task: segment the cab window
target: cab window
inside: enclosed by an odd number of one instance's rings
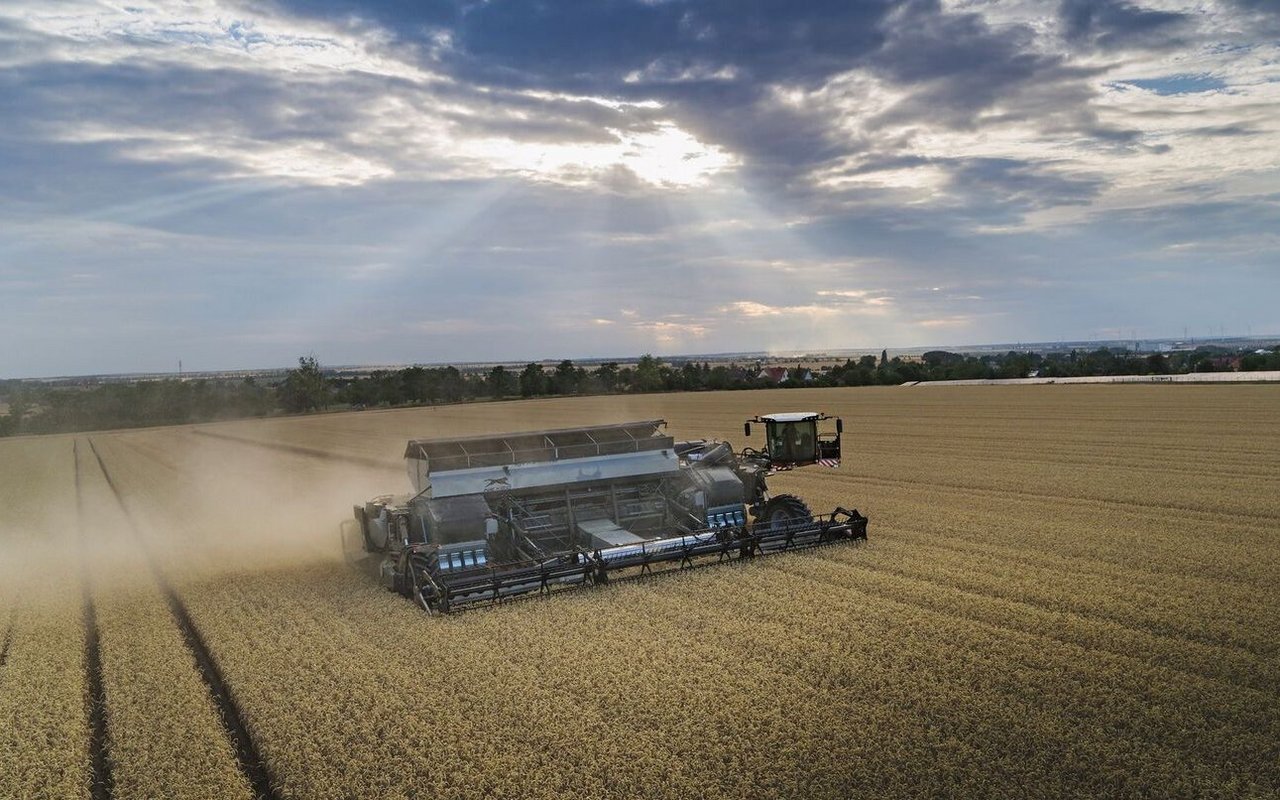
[[[768,428],[768,450],[773,460],[799,462],[810,461],[814,459],[815,434],[816,424],[812,421],[769,423]]]

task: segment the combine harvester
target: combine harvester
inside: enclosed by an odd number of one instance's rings
[[[677,441],[663,433],[664,420],[496,435],[409,441],[405,454],[414,495],[381,496],[355,508],[355,518],[342,526],[348,552],[362,551],[386,587],[415,600],[427,611],[444,612],[532,593],[546,594],[564,587],[607,583],[613,577],[646,574],[659,564],[681,567],[816,546],[842,540],[866,541],[867,517],[843,508],[816,516],[802,499],[790,494],[769,495],[765,479],[773,473],[808,465],[839,466],[842,421],[835,419],[835,433],[819,433],[817,423],[831,418],[818,412],[763,415],[745,423],[744,432],[750,438],[752,422],[765,425],[766,449],[735,452],[728,443],[713,440]]]

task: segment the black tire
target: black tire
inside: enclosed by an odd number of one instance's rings
[[[793,525],[807,524],[813,522],[813,513],[807,504],[799,498],[793,495],[784,494],[773,497],[765,505],[755,523],[760,532],[770,531],[779,528],[783,529]]]

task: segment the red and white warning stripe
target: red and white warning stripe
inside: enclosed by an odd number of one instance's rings
[[[833,468],[838,468],[840,463],[839,459],[820,459],[816,462],[821,466]]]

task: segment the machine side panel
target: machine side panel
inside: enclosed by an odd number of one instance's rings
[[[425,458],[406,458],[406,470],[415,494],[423,494],[430,488],[429,463]]]
[[[681,467],[674,451],[669,449],[545,462],[483,467],[432,473],[432,497],[440,498],[479,493],[498,487],[515,492],[526,490],[595,482],[657,477],[677,473]]]

